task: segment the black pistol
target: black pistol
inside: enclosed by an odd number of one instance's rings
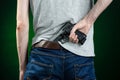
[[[70,23],[72,22],[66,22],[62,27],[59,32],[58,36],[53,40],[56,41],[61,41],[59,42],[64,43],[68,41],[69,39],[70,32],[74,26],[75,24]],[[82,46],[86,40],[86,36],[87,38],[86,34],[85,34],[82,32],[78,30],[75,31],[76,35],[78,35],[78,39],[79,41],[78,44],[79,42]]]

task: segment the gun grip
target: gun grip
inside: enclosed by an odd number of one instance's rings
[[[85,34],[82,32],[78,30],[77,29],[75,33],[77,34],[75,35],[78,35],[79,44],[80,43],[83,45],[86,40],[86,36],[87,38],[86,34]]]

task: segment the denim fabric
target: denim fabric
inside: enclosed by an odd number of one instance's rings
[[[25,75],[24,76],[24,80],[94,80],[96,79],[95,75],[94,64],[94,58],[92,57],[87,57],[79,56],[63,48],[59,49],[61,50],[55,49],[39,48],[35,48],[35,47],[31,49],[31,51],[29,61],[26,67]]]

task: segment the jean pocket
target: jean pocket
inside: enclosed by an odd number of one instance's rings
[[[95,73],[94,66],[94,62],[88,62],[90,63],[80,64],[75,64],[74,66],[75,76],[75,80],[95,80]]]
[[[53,68],[53,65],[51,64],[47,64],[39,62],[40,61],[31,60],[31,63],[35,65],[41,66],[42,67]]]
[[[40,61],[32,60],[31,61],[32,65],[36,66],[37,69],[38,67],[38,71],[39,69],[42,74],[44,74],[42,73],[47,74],[45,73],[50,74],[52,73],[53,65],[54,64],[49,63],[45,63]]]
[[[34,60],[33,58],[28,64],[26,70],[25,75],[25,79],[23,80],[47,80],[51,78],[52,76],[53,69],[53,65],[51,64],[42,63],[42,62]]]

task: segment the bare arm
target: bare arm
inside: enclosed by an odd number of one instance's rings
[[[112,1],[113,0],[97,0],[96,4],[93,6],[93,7],[84,18],[75,25],[71,31],[71,33],[69,37],[70,41],[77,43],[78,43],[77,35],[74,33],[77,29],[85,33],[86,34],[89,32],[90,28],[96,20],[101,13],[105,10]]]
[[[18,53],[19,63],[20,74],[22,74],[24,74],[25,68],[26,67],[27,55],[28,41],[29,26],[29,22],[28,13],[29,0],[17,0],[17,16],[16,17],[17,21],[16,32],[17,46]],[[22,78],[21,75],[20,76],[20,80],[23,80],[23,76]]]
[[[91,10],[85,17],[88,21],[88,22],[92,23],[96,22],[95,21],[98,17],[107,7],[112,1],[113,0],[98,0],[94,6]]]

